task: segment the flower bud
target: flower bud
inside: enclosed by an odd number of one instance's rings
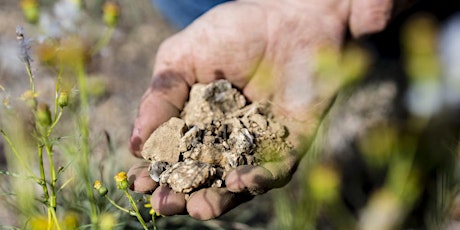
[[[49,107],[46,103],[39,103],[37,106],[37,115],[36,113],[37,118],[37,122],[41,125],[45,127],[51,125],[51,113]]]
[[[106,1],[103,7],[103,19],[106,24],[111,27],[113,27],[117,25],[120,13],[120,8],[118,4],[116,2],[112,1]]]
[[[40,11],[38,3],[36,0],[22,0],[20,3],[21,8],[25,17],[28,22],[32,24],[36,24],[38,22],[40,14]]]
[[[66,91],[61,91],[58,97],[58,98],[57,102],[60,107],[62,108],[67,106],[69,102],[69,93]]]
[[[96,180],[93,187],[97,190],[100,196],[105,196],[108,192],[108,191],[107,187],[103,186],[99,180]]]
[[[129,186],[127,178],[127,173],[123,171],[119,172],[114,178],[115,179],[117,188],[121,190],[126,190]]]

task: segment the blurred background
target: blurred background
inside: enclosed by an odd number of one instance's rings
[[[315,137],[303,151],[308,151],[293,179],[287,186],[257,197],[215,220],[197,221],[186,216],[156,217],[157,229],[460,229],[460,198],[458,194],[459,164],[458,160],[459,146],[458,137],[460,125],[460,8],[449,0],[436,1],[419,1],[396,17],[385,31],[356,41],[345,49],[345,63],[360,69],[351,72],[356,75],[341,89]],[[0,128],[12,133],[22,132],[30,121],[24,100],[29,82],[17,39],[16,26],[22,26],[30,53],[32,70],[35,75],[36,99],[52,105],[55,95],[55,82],[59,70],[53,60],[54,41],[64,48],[79,44],[91,54],[84,58],[90,107],[89,114],[90,128],[92,177],[110,185],[116,172],[128,169],[137,160],[128,153],[128,141],[140,98],[149,83],[156,51],[161,41],[176,32],[148,0],[117,1],[118,22],[106,18],[103,0],[84,1],[72,0],[12,1],[0,0],[0,99],[2,103],[0,111]],[[0,228],[15,229],[31,228],[35,215],[46,214],[37,199],[40,195],[39,186],[23,184],[35,182],[11,174],[21,173],[20,168],[13,166],[14,158],[10,156],[9,144],[0,137]],[[89,221],[84,209],[71,203],[84,202],[85,196],[69,192],[60,202],[57,210],[64,221],[70,212],[75,223],[72,228],[88,228]],[[141,228],[136,219],[110,206],[106,200],[97,198],[96,202],[101,212],[101,219],[112,221],[116,229]],[[57,131],[63,137],[75,129],[71,115],[64,115]],[[35,204],[22,204],[18,197],[28,189],[36,192],[30,200]],[[64,80],[63,85],[68,88],[71,98],[79,94],[71,80]],[[72,164],[73,156],[59,157],[58,162]],[[111,196],[121,199],[114,186],[107,185]],[[67,189],[78,191],[79,187],[69,182]],[[26,144],[29,137],[21,137],[17,140]],[[70,107],[69,112],[74,114],[77,108]],[[26,208],[34,209],[31,215]],[[363,51],[367,60],[362,60]],[[140,200],[146,198],[134,195]]]

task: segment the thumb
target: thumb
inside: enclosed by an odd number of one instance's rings
[[[187,49],[185,49],[186,44],[182,43],[180,33],[162,43],[157,54],[152,80],[150,86],[145,93],[140,104],[137,117],[135,121],[130,140],[130,150],[135,156],[140,157],[140,153],[143,145],[153,131],[160,125],[174,116],[178,116],[185,103],[189,93],[190,85],[194,83],[194,78],[190,65],[186,64],[189,57]]]

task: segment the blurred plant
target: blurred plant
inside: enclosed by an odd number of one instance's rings
[[[36,176],[29,165],[23,160],[23,156],[17,150],[16,144],[12,141],[7,133],[2,128],[0,131],[3,137],[20,163],[22,168],[27,169],[28,177],[33,178],[41,187],[43,191],[43,197],[41,201],[47,208],[48,218],[48,226],[53,226],[57,229],[61,229],[56,212],[57,206],[57,201],[56,194],[58,189],[57,184],[57,173],[55,165],[55,159],[53,158],[55,151],[54,145],[55,141],[51,136],[55,127],[58,123],[62,115],[63,107],[55,108],[52,116],[48,105],[42,102],[37,103],[34,80],[30,64],[31,60],[29,52],[30,47],[27,43],[27,39],[22,28],[18,27],[16,31],[19,43],[21,59],[25,65],[29,76],[30,86],[29,90],[22,96],[29,102],[27,103],[33,111],[35,128],[33,132],[35,138],[36,150],[38,154],[39,171],[40,176]],[[46,174],[43,154],[45,150],[48,160],[49,167],[48,169],[49,175]],[[56,85],[56,95],[59,95],[60,89],[59,84],[60,75]],[[57,98],[56,96],[56,107],[58,107]]]
[[[342,54],[338,53],[341,51],[325,47],[319,49],[314,59],[315,69],[317,70],[319,91],[323,97],[328,98],[332,97],[335,94],[342,88],[352,85],[359,81],[367,71],[369,64],[370,56],[364,49],[356,44],[351,43],[346,45]]]
[[[296,173],[298,175],[307,175],[299,178],[295,178],[293,184],[296,184],[294,191],[288,197],[285,191],[275,193],[274,198],[277,221],[275,223],[274,229],[313,229],[324,228],[324,226],[318,228],[318,223],[323,219],[323,215],[327,213],[328,227],[340,229],[357,229],[357,223],[352,214],[347,209],[341,198],[341,188],[348,185],[342,185],[340,172],[334,164],[323,162],[321,156],[324,150],[325,136],[325,131],[329,126],[323,121],[317,131],[316,135],[310,140],[303,140],[303,145],[297,151],[306,152],[304,163],[300,165]],[[355,44],[349,44],[344,48],[342,56],[337,51],[328,48],[320,49],[314,61],[318,74],[318,83],[319,91],[323,97],[330,98],[344,88],[351,88],[362,79],[370,63],[369,58],[369,54],[362,48]]]
[[[329,119],[329,114],[323,119],[316,135],[312,141],[306,140],[305,143],[313,143],[300,151],[307,152],[304,161],[300,164],[297,174],[303,175],[293,179],[296,182],[274,195],[274,209],[276,213],[275,229],[388,229],[422,228],[422,229],[444,229],[449,221],[448,210],[452,210],[451,204],[454,197],[458,196],[458,153],[460,152],[458,135],[460,132],[460,125],[458,121],[458,102],[455,107],[444,99],[447,98],[442,91],[443,73],[438,55],[438,29],[432,17],[425,15],[414,17],[404,26],[401,39],[404,55],[404,72],[408,75],[409,85],[405,95],[406,117],[396,119],[388,116],[385,120],[377,120],[371,126],[361,125],[361,130],[355,133],[352,140],[342,139],[343,144],[352,146],[343,151],[351,151],[347,156],[338,148],[339,153],[328,153],[330,141],[328,136],[331,125],[339,123],[344,112],[360,106],[359,104],[366,100],[372,101],[371,96],[358,98],[347,96],[356,92],[365,92],[366,84],[370,82],[360,83],[365,86],[353,87],[366,73],[369,55],[360,48],[354,45],[345,48],[341,57],[333,50],[323,49],[315,61],[325,95],[338,93],[334,106],[338,106],[337,115]],[[362,110],[365,114],[357,114],[371,120],[372,114],[369,110]],[[356,118],[355,120],[343,119],[342,122],[365,122]],[[331,119],[339,119],[339,122],[331,123]],[[341,107],[337,103],[345,104]],[[351,191],[352,195],[346,194]]]
[[[74,18],[72,22],[60,22],[62,31],[57,34],[46,34],[38,40],[36,52],[39,63],[50,67],[56,74],[54,89],[54,97],[49,100],[42,97],[40,90],[36,88],[36,78],[31,56],[31,40],[26,36],[23,28],[18,26],[16,30],[20,59],[24,64],[29,80],[29,87],[22,95],[20,101],[11,102],[9,97],[4,98],[0,112],[0,132],[6,144],[5,150],[8,164],[8,170],[0,170],[1,176],[8,176],[10,180],[5,181],[10,200],[6,200],[12,209],[16,208],[19,215],[17,221],[21,229],[75,229],[79,228],[114,229],[117,225],[118,214],[106,213],[105,205],[95,197],[92,183],[97,165],[91,159],[93,150],[90,138],[90,113],[92,90],[102,84],[88,85],[87,64],[91,61],[91,57],[107,46],[116,27],[120,10],[119,6],[113,1],[106,3],[103,19],[107,24],[105,34],[91,45],[75,31],[62,29],[73,27],[69,23],[77,23],[82,9],[82,0],[60,0],[54,4],[56,14],[62,11],[71,10]],[[20,3],[26,19],[37,26],[42,12],[38,1],[24,0]],[[118,186],[125,194],[131,204],[135,204],[133,198],[128,192],[126,174],[120,174],[116,177]],[[71,118],[75,119],[76,133],[63,134],[61,130],[72,126]],[[134,213],[145,229],[147,227],[136,206],[132,206]],[[99,186],[97,190],[100,195],[102,187],[106,189],[106,196],[109,189]],[[0,85],[0,93],[7,91]],[[31,180],[36,183],[23,183]],[[100,86],[96,91],[101,92]],[[25,108],[20,107],[24,104]]]
[[[103,20],[107,27],[104,34],[99,40],[91,52],[93,55],[99,52],[102,48],[106,46],[110,40],[111,36],[112,37],[116,27],[118,25],[120,14],[120,5],[115,1],[109,0],[104,3],[103,8]]]

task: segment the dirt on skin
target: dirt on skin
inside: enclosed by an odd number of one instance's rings
[[[184,109],[180,118],[172,118],[157,129],[146,142],[142,151],[142,156],[152,162],[149,168],[150,174],[153,180],[171,187],[175,192],[190,193],[199,188],[212,187],[224,187],[226,174],[231,170],[241,165],[259,165],[265,162],[278,161],[287,157],[291,153],[292,145],[286,141],[288,129],[275,121],[269,111],[269,102],[260,102],[249,104],[245,97],[226,80],[220,80],[207,85],[201,84],[194,85],[191,90],[189,100]]]

